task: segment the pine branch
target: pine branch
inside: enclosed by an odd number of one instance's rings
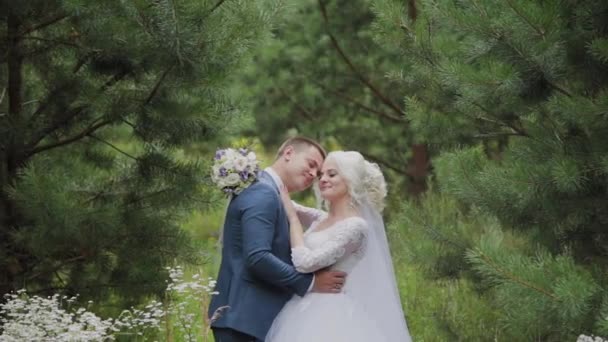
[[[89,107],[84,105],[83,105],[72,109],[65,117],[57,121],[38,132],[34,138],[33,138],[31,143],[27,144],[30,148],[35,146],[48,135],[80,114]],[[43,103],[39,108],[40,112],[44,109],[52,97],[49,96],[47,103]],[[38,110],[34,114],[36,118],[39,112]]]
[[[54,273],[55,276],[59,281],[62,286],[65,286],[66,283],[61,276],[58,271],[59,270],[55,270]]]
[[[178,59],[178,60],[181,66],[183,66],[183,58],[181,54],[180,47],[180,38],[179,40],[180,33],[177,15],[175,7],[175,2],[171,0],[172,8],[172,15],[174,23],[175,29],[175,33],[176,51]]]
[[[494,132],[492,133],[486,133],[473,135],[473,138],[485,139],[486,138],[507,137],[510,136],[523,136],[522,134],[515,132]]]
[[[536,26],[530,21],[528,17],[527,17],[515,6],[511,0],[506,0],[506,2],[511,9],[524,21],[531,27],[541,36],[544,41],[545,39],[545,32],[541,29]]]
[[[219,0],[210,11],[209,13],[211,14],[212,13],[220,7],[226,0]]]
[[[110,147],[115,150],[131,159],[138,161],[140,159],[122,150],[111,143],[105,140],[98,137],[91,133],[92,134],[88,134],[88,137],[98,141]]]
[[[502,275],[507,280],[538,292],[554,301],[559,301],[556,295],[548,291],[522,279],[511,273],[503,269],[490,258],[481,251],[477,249],[477,251],[482,259],[498,273]]]
[[[206,18],[210,16],[216,11],[216,10],[226,2],[226,0],[219,0],[209,11],[209,12],[205,14],[202,18],[202,20],[208,19]]]
[[[79,255],[79,256],[68,259],[63,261],[57,266],[56,266],[50,270],[43,270],[31,275],[27,278],[28,281],[32,280],[44,274],[53,273],[60,269],[66,265],[75,262],[84,260],[86,258],[82,255]]]
[[[537,64],[533,61],[529,60],[525,54],[518,48],[508,40],[506,35],[499,31],[491,25],[490,31],[498,38],[506,38],[501,40],[520,56],[524,61],[528,62],[533,65]],[[572,96],[571,92],[553,83],[545,78],[545,80],[550,87],[569,97],[573,97]],[[471,2],[475,8],[485,19],[490,20],[487,12],[483,8],[478,5],[476,1],[472,0]]]
[[[132,128],[133,132],[135,132],[137,134],[143,135],[137,128],[135,124],[131,122],[124,118],[121,118],[120,121],[126,124]]]
[[[432,45],[433,47],[432,35],[433,31],[432,28],[431,21],[427,19],[427,34],[428,44],[421,43],[420,46],[422,53],[419,55],[430,65],[437,68],[441,70],[441,65],[437,61],[433,60]]]
[[[78,60],[72,71],[75,75],[89,59],[97,53],[103,51],[98,49],[97,49],[93,49],[80,58]]]
[[[129,202],[124,203],[125,209],[131,210],[129,209],[134,205],[142,202],[145,200],[170,192],[174,188],[165,188],[157,191],[151,192],[147,194],[129,201]]]
[[[91,133],[86,136],[88,137],[97,140],[129,158],[137,162],[141,162],[142,158],[132,155],[119,148],[106,140],[102,139]],[[191,175],[186,172],[181,172],[180,169],[173,167],[168,167],[162,164],[152,163],[151,166],[155,167],[179,176],[184,177],[190,177]],[[88,199],[83,203],[87,204],[107,193],[101,192],[91,196],[93,197]],[[166,192],[170,190],[168,187],[160,192]],[[131,179],[127,179],[128,182]],[[105,187],[106,189],[109,185]],[[137,200],[134,202],[133,203],[137,202]]]
[[[343,50],[335,37],[331,32],[329,28],[329,20],[326,8],[323,0],[318,0],[319,5],[326,27],[326,31],[329,36],[331,41],[334,48],[338,53],[342,59],[349,68],[362,83],[369,88],[376,97],[383,103],[393,110],[398,116],[405,115],[403,111],[387,97],[374,85],[358,70],[350,59]]]
[[[123,79],[128,75],[132,73],[129,71],[122,71],[114,75],[100,88],[101,92],[102,92],[108,89]]]
[[[558,85],[553,83],[546,79],[545,80],[550,87],[559,92],[569,97],[570,97],[574,96],[567,90],[563,88]]]
[[[46,45],[41,47],[40,47],[23,53],[22,55],[24,59],[29,59],[29,58],[37,55],[46,53],[50,51],[55,47],[51,45]]]
[[[469,247],[459,242],[450,239],[438,229],[433,227],[433,226],[426,224],[428,225],[424,225],[424,227],[429,233],[429,234],[434,241],[438,241],[439,243],[443,243],[451,246],[463,252],[466,251]]]
[[[528,133],[526,132],[522,129],[508,122],[505,122],[500,120],[487,118],[482,116],[473,116],[473,118],[479,119],[488,122],[501,126],[506,127],[511,129],[516,133],[518,133],[516,135],[522,136],[529,137]],[[488,114],[492,115],[493,117],[493,113],[482,105],[474,101],[470,101],[472,102],[470,103],[479,108]],[[467,116],[469,114],[463,113]]]
[[[78,106],[71,111],[67,116],[47,127],[37,134],[29,146],[34,146],[40,142],[45,137],[83,112],[89,106]],[[61,93],[66,87],[64,86],[60,86],[50,92],[46,99],[45,99],[31,116],[29,126],[32,127],[36,120],[43,112],[57,95]],[[103,92],[111,87],[131,73],[127,71],[122,71],[112,77],[101,86],[100,91]]]
[[[299,112],[307,119],[311,121],[315,121],[315,119],[313,113],[311,112],[301,104],[294,99],[290,95],[286,93],[284,89],[280,88],[274,88],[277,90],[294,105]]]
[[[168,74],[174,66],[175,65],[171,65],[161,75],[155,85],[152,89],[147,97],[144,101],[143,106],[145,106],[149,104],[158,91],[162,83]]]
[[[59,147],[78,141],[102,127],[113,122],[110,120],[104,120],[95,124],[98,121],[102,118],[97,118],[99,119],[94,120],[92,124],[87,128],[81,132],[69,138],[52,143],[47,144],[33,149],[27,153],[27,157],[30,157],[36,154],[41,152]]]
[[[42,129],[28,145],[31,148],[35,146],[48,135],[80,114],[89,107],[82,105],[84,106],[79,106],[73,109],[63,118]],[[31,126],[37,118],[48,106],[56,94],[60,93],[64,87],[58,87],[49,94],[32,115],[30,122]],[[113,76],[101,86],[100,91],[103,92],[130,74],[130,72],[124,71]],[[81,137],[76,140],[79,140]],[[32,150],[36,151],[37,149]]]
[[[175,191],[174,188],[167,187],[156,191],[152,191],[140,196],[141,197],[134,198],[122,204],[126,212],[131,213],[135,210],[142,210],[158,208],[157,206],[153,205],[134,207],[135,205],[158,196]],[[113,196],[117,198],[120,196],[131,195],[131,191],[117,192],[103,191],[103,190],[94,194],[82,202],[82,205],[88,205],[99,198],[109,196]],[[191,196],[184,198],[182,194],[182,198],[187,200],[191,203],[197,203],[201,205],[211,205],[212,203],[209,199],[201,200]],[[92,214],[105,211],[105,208],[101,208],[92,212]],[[179,175],[181,174],[171,170],[167,170],[173,172]],[[113,184],[109,183],[108,187]],[[158,165],[155,166],[163,168]],[[125,238],[129,236],[126,234]]]
[[[52,43],[56,45],[62,45],[79,48],[85,48],[84,46],[68,41],[55,39],[51,39],[38,37],[34,37],[28,36],[29,37],[24,37],[21,39],[26,40],[31,40],[43,42]],[[51,47],[53,46],[48,46]]]
[[[467,185],[468,185],[473,188],[476,192],[482,196],[484,195],[484,193],[477,184],[473,181],[471,177],[474,173],[470,171],[472,167],[471,165],[464,165],[464,161],[462,157],[457,159],[458,165],[456,166],[460,169],[456,171],[460,171],[463,175]]]
[[[481,7],[479,5],[475,0],[472,0],[471,2],[476,9],[480,12],[481,15],[487,19],[489,18],[489,16],[487,12]]]
[[[135,124],[132,123],[126,119],[122,118],[121,117],[121,121],[128,125],[133,129],[135,130],[136,127]]]
[[[103,190],[96,192],[94,195],[82,202],[82,206],[87,206],[101,197],[108,194],[108,192],[104,190]],[[113,182],[112,180],[109,185],[106,186],[109,187]]]
[[[404,119],[402,117],[398,117],[379,110],[374,109],[350,97],[345,94],[325,86],[316,80],[312,80],[312,82],[321,88],[325,91],[333,94],[337,96],[337,97],[362,109],[394,122],[408,122]]]
[[[54,99],[68,87],[64,84],[57,87],[51,91],[43,101],[41,101],[39,105],[30,117],[28,125],[29,129],[33,127],[37,119],[44,111],[52,101]]]
[[[46,27],[52,25],[69,17],[70,15],[65,14],[61,13],[54,16],[34,26],[27,29],[19,35],[23,36]]]
[[[53,123],[39,132],[29,145],[31,147],[36,145],[49,134],[68,122],[83,112],[89,106],[82,105],[71,110],[64,118]],[[55,96],[61,92],[64,87],[58,87],[49,94],[32,115],[29,125],[31,127],[35,122],[39,115],[41,115],[55,97]],[[100,91],[104,91],[115,84],[128,75],[128,72],[122,72],[110,78],[100,89]]]

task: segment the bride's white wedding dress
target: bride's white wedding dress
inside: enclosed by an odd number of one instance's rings
[[[363,293],[361,283],[357,284],[361,278],[361,274],[352,279],[350,274],[357,271],[357,267],[366,253],[370,236],[370,227],[367,221],[360,217],[350,217],[321,230],[317,229],[318,225],[326,216],[325,212],[296,205],[302,225],[310,227],[304,234],[305,246],[292,248],[292,257],[294,265],[298,271],[306,273],[328,267],[348,273],[346,281],[340,294],[328,294],[311,292],[302,297],[295,295],[287,303],[274,321],[266,338],[266,342],[348,342],[394,342],[409,341],[409,337],[399,302],[397,304],[402,317],[394,317],[393,322],[378,322],[384,316],[373,313],[368,301],[361,299],[368,296],[372,298],[378,294],[373,292],[375,288],[370,288],[368,293]],[[395,330],[386,329],[386,323],[399,325],[401,320],[405,333],[399,335],[399,339],[395,341]]]

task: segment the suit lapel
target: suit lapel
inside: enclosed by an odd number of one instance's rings
[[[264,171],[260,172],[260,181],[268,182],[272,185],[276,192],[279,197],[279,225],[278,229],[284,230],[285,232],[289,233],[289,223],[285,211],[284,207],[280,199],[280,191],[277,185],[270,174]]]

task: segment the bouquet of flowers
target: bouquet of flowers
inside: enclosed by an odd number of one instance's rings
[[[259,171],[259,165],[255,153],[244,148],[235,149],[231,148],[217,150],[214,159],[214,163],[212,169],[212,179],[218,188],[227,194],[238,194],[254,182]]]

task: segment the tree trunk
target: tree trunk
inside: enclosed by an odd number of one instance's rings
[[[407,169],[408,178],[409,182],[407,187],[407,191],[409,195],[416,197],[425,192],[427,188],[427,177],[430,170],[430,162],[427,144],[415,144],[411,146],[412,152],[412,157],[409,159]]]
[[[16,139],[18,135],[14,130],[18,127],[13,127],[6,140],[5,149],[0,154],[0,243],[5,245],[1,247],[6,251],[8,259],[1,261],[2,265],[0,271],[0,293],[5,293],[11,290],[15,275],[21,271],[20,261],[11,253],[13,249],[10,242],[9,231],[17,226],[15,208],[6,191],[10,185],[13,185],[17,173],[19,162],[19,149]],[[7,24],[8,42],[7,40],[8,54],[7,64],[8,72],[8,99],[9,109],[6,124],[12,126],[21,121],[23,80],[22,69],[23,56],[20,45],[22,39],[19,35],[20,19],[13,13],[8,13]]]

